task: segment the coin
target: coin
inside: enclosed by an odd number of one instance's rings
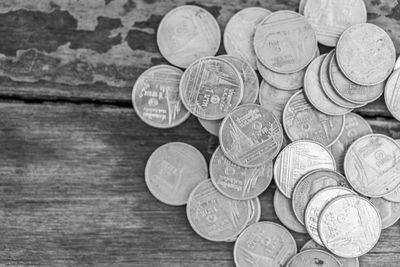
[[[217,52],[219,48],[221,40],[221,34],[219,26],[216,20],[210,13],[201,7],[189,5],[183,5],[172,10],[164,16],[159,25],[157,33],[157,43],[160,51],[164,58],[174,65],[182,68],[186,68],[195,61],[203,57],[210,56],[214,56]]]
[[[198,119],[198,120],[202,127],[208,132],[213,135],[217,136],[219,135],[219,131],[222,121],[223,120],[206,120],[199,118]]]
[[[171,143],[168,143],[158,148],[152,153],[147,162],[145,169],[145,180],[148,187],[153,196],[162,202],[171,205],[182,205],[186,204],[190,193],[197,184],[208,178],[208,167],[206,161],[201,153],[197,149],[190,145],[178,142]]]
[[[245,61],[239,58],[233,56],[227,55],[220,55],[218,57],[226,60],[232,64],[239,72],[243,82],[243,96],[241,104],[250,104],[255,103],[258,97],[259,91],[259,81],[256,73],[252,67]]]
[[[334,157],[337,164],[337,168],[339,172],[344,173],[344,159],[347,151],[350,146],[354,141],[363,136],[374,133],[372,129],[368,122],[360,116],[354,113],[346,114],[345,125],[344,129],[338,140],[331,146],[331,152]]]
[[[132,102],[136,113],[140,118],[143,121],[150,126],[158,128],[169,128],[174,127],[182,123],[188,118],[190,114],[182,104],[179,94],[179,83],[183,72],[177,68],[166,65],[159,65],[151,68],[142,73],[134,85],[132,92]]]
[[[370,251],[378,241],[381,231],[381,220],[378,212],[374,206],[367,200],[363,197],[351,195],[345,195],[335,199],[325,207],[321,214],[318,226],[320,238],[327,249],[336,255],[345,258],[352,258],[361,256]]]
[[[274,176],[275,182],[280,191],[288,198],[292,198],[292,193],[296,184],[302,176],[311,171],[318,169],[328,169],[335,170],[335,162],[333,157],[329,151],[325,147],[318,143],[311,141],[297,141],[290,144],[283,149],[276,159],[274,167]]]
[[[340,36],[346,29],[353,25],[367,22],[367,11],[363,0],[319,0],[308,0],[304,7],[304,15],[308,21],[313,27],[317,36],[318,42],[324,45],[332,47],[336,46]]]
[[[388,228],[396,223],[400,218],[400,203],[396,203],[388,201],[382,198],[372,198],[370,201],[377,209],[380,215],[382,222],[382,229],[384,229]]]
[[[280,225],[272,222],[259,222],[248,227],[241,233],[234,246],[234,260],[237,267],[246,267],[261,266],[276,267],[285,266],[289,259],[295,255],[297,250],[296,242],[290,232]]]
[[[255,167],[260,166],[273,159],[279,153],[283,140],[283,131],[280,123],[276,117],[269,111],[260,105],[252,104],[248,104],[240,106],[227,116],[222,123],[220,130],[219,139],[222,150],[227,157],[233,162],[244,167]]]
[[[299,13],[303,15],[304,15],[304,9],[307,2],[307,0],[300,0],[299,5]]]
[[[356,140],[349,148],[344,161],[344,168],[347,179],[353,188],[359,193],[369,197],[381,197],[389,194],[395,191],[400,185],[400,147],[396,142],[396,141],[387,136],[379,134],[370,134]]]
[[[388,109],[394,118],[400,121],[400,81],[399,83],[400,75],[400,70],[396,70],[396,71],[392,73],[386,84],[384,94],[385,102]]]
[[[345,177],[338,173],[334,171],[327,169],[317,169],[306,174],[298,181],[293,191],[292,198],[292,205],[294,213],[297,219],[300,223],[304,225],[305,212],[307,205],[312,197],[317,193],[323,189],[329,187],[335,186],[350,187]]]
[[[195,187],[190,195],[186,209],[189,222],[194,231],[200,236],[211,241],[225,241],[235,237],[246,227],[251,211],[250,202],[230,199],[221,194],[213,185],[210,179],[207,179]]]
[[[333,116],[339,116],[344,115],[352,111],[351,109],[345,108],[340,106],[336,104],[328,98],[324,91],[322,87],[322,82],[326,83],[327,82],[329,83],[331,81],[322,81],[320,77],[320,72],[322,64],[327,54],[324,54],[313,60],[307,69],[304,80],[304,91],[310,103],[319,111],[325,114]]]
[[[256,223],[260,221],[261,217],[261,206],[260,199],[257,197],[251,200],[251,202],[253,207],[253,211],[248,222],[248,226]]]
[[[301,252],[296,255],[290,260],[286,266],[289,267],[305,267],[303,266],[312,267],[342,267],[342,266],[338,259],[329,253],[322,250],[314,249],[310,249]]]
[[[235,164],[224,155],[220,147],[218,147],[215,151],[210,161],[210,173],[211,179],[214,185],[221,193],[230,198],[238,200],[249,200],[256,197],[266,190],[271,182],[273,173],[273,166],[272,161],[265,162],[264,164],[259,167],[251,168],[245,168]]]
[[[224,59],[213,57],[209,57],[199,59],[187,68],[182,77],[179,88],[182,101],[185,106],[191,113],[200,118],[207,120],[218,120],[223,118],[241,102],[243,95],[243,83],[239,73],[233,65]]]
[[[273,203],[275,212],[277,216],[281,223],[287,227],[289,229],[295,232],[302,233],[307,233],[307,231],[303,225],[299,223],[294,214],[292,208],[290,199],[286,198],[277,188],[275,191],[274,197],[274,201]]]
[[[399,56],[396,61],[395,64],[394,70],[396,70],[400,69],[400,56]]]
[[[283,112],[283,126],[288,136],[292,141],[301,140],[310,140],[318,142],[327,147],[331,146],[339,137],[344,128],[345,120],[345,116],[332,116],[324,114],[313,107],[306,99],[303,91],[299,91],[290,98]]]
[[[256,56],[253,45],[254,41],[254,36],[256,28],[261,21],[266,17],[272,12],[264,8],[256,7],[250,7],[241,10],[231,17],[226,26],[224,33],[224,47],[228,54],[233,56],[238,57],[246,61],[251,65],[253,69],[257,69],[256,60]]]
[[[321,190],[314,195],[310,200],[305,210],[304,215],[304,220],[306,228],[312,239],[320,245],[324,245],[323,244],[319,236],[318,229],[318,222],[322,211],[327,204],[331,201],[339,196],[347,195],[352,194],[357,195],[351,189],[343,187],[329,187]]]
[[[292,73],[297,72],[305,68],[313,59],[317,49],[316,35],[312,27],[303,16],[295,12],[286,10],[275,12],[265,18],[258,26],[255,33],[254,42],[255,51],[258,58],[264,66],[273,71],[281,73]]]
[[[360,85],[370,86],[379,84],[386,80],[393,70],[395,63],[396,52],[393,42],[387,33],[379,27],[369,23],[360,23],[352,26],[343,32],[337,44],[337,61],[341,70],[346,77],[353,82]]]

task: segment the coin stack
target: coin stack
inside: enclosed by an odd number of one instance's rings
[[[161,53],[173,66],[161,65],[150,68],[140,76],[133,87],[132,100],[136,113],[145,123],[158,128],[175,127],[184,122],[191,114],[197,117],[201,125],[212,134],[219,136],[220,145],[215,151],[208,166],[202,154],[194,147],[180,142],[168,143],[155,150],[148,160],[145,171],[145,179],[150,192],[159,200],[170,205],[186,205],[188,220],[194,231],[207,240],[219,242],[235,242],[233,255],[236,266],[315,266],[320,261],[326,266],[359,266],[358,258],[371,250],[379,240],[381,230],[394,224],[400,216],[400,142],[380,134],[374,134],[367,121],[352,111],[377,99],[385,92],[385,101],[394,117],[400,118],[400,88],[399,84],[400,70],[395,70],[395,49],[392,41],[383,29],[366,22],[367,14],[363,0],[309,0],[300,2],[299,13],[284,10],[273,12],[263,8],[252,7],[241,10],[231,18],[225,28],[223,42],[227,54],[215,56],[219,48],[221,36],[218,24],[210,13],[198,6],[181,6],[170,11],[160,23],[156,39]],[[273,179],[276,187],[273,206],[281,224],[266,221],[260,222],[262,204],[258,198],[270,185]],[[298,253],[296,243],[289,230],[310,235],[311,239]],[[319,55],[318,43],[335,48],[330,53]],[[256,70],[263,79],[260,86]]]

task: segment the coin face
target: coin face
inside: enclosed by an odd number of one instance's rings
[[[388,109],[392,115],[392,116],[398,120],[400,120],[400,84],[399,80],[400,76],[400,70],[396,70],[396,71],[392,73],[392,74],[388,80],[385,87],[385,102]]]
[[[363,0],[309,0],[304,7],[304,15],[309,22],[313,27],[317,36],[318,42],[324,45],[334,47],[337,43],[341,35],[345,30],[353,25],[367,22],[367,11]]]
[[[274,197],[274,201],[273,203],[275,212],[277,216],[281,223],[291,230],[300,233],[307,233],[307,231],[303,225],[299,223],[299,222],[294,215],[290,199],[285,197],[277,188],[275,191]]]
[[[211,158],[210,165],[210,173],[211,179],[214,185],[221,193],[230,198],[240,200],[248,200],[256,197],[266,190],[272,180],[273,170],[273,165],[271,161],[265,163],[259,167],[251,168],[244,168],[232,162],[225,156],[220,147],[218,147]]]
[[[326,169],[317,169],[306,174],[299,180],[294,189],[292,196],[292,205],[294,213],[299,222],[304,225],[305,210],[311,198],[318,192],[325,188],[335,186],[350,187],[345,177],[338,173],[332,170]]]
[[[243,83],[239,73],[233,65],[224,59],[213,57],[199,59],[189,66],[182,76],[179,88],[181,98],[184,105],[191,113],[200,118],[207,120],[218,120],[223,118],[241,102],[243,95]]]
[[[272,160],[278,154],[283,142],[283,133],[281,125],[277,118],[269,111],[260,105],[252,104],[247,104],[240,106],[227,116],[222,123],[220,131],[219,138],[222,150],[227,157],[232,161],[237,164],[244,167],[255,167],[260,166]]]
[[[179,83],[183,72],[175,67],[164,65],[159,65],[151,68],[142,73],[134,85],[132,93],[132,103],[137,115],[146,123],[152,127],[161,128],[169,128],[177,126],[186,120],[190,114],[182,104],[179,94]]]
[[[302,15],[292,11],[277,11],[266,17],[257,27],[254,39],[254,46],[257,57],[265,67],[273,71],[280,73],[292,73],[297,72],[305,68],[313,59],[317,49],[316,35],[312,27]]]
[[[195,232],[202,237],[211,241],[225,241],[235,237],[246,227],[250,215],[251,209],[249,201],[239,201],[228,198],[221,194],[213,185],[210,179],[207,179],[199,184],[192,192],[190,195],[186,209],[189,222]]]
[[[217,22],[213,16],[206,10],[198,6],[184,5],[171,10],[162,20],[159,25],[157,33],[157,43],[160,51],[164,58],[174,65],[182,68],[186,68],[195,61],[203,57],[214,56],[217,52],[219,48],[221,40],[221,33]]]
[[[344,129],[338,140],[331,146],[331,152],[334,157],[338,167],[338,172],[344,173],[344,159],[347,151],[350,146],[353,142],[359,138],[369,134],[373,133],[372,129],[368,122],[360,116],[354,113],[346,114],[345,125]]]
[[[361,256],[370,251],[375,245],[380,237],[381,229],[381,220],[377,210],[369,201],[362,197],[353,195],[345,195],[337,198],[330,202],[321,213],[319,224],[319,234],[322,241],[326,248],[336,255],[345,258],[352,258]]]
[[[361,194],[370,197],[381,197],[389,194],[396,190],[400,185],[400,146],[392,138],[379,134],[370,134],[356,140],[350,147],[345,157],[344,166],[345,173],[348,180],[352,187]]]
[[[271,11],[263,8],[257,7],[250,7],[242,10],[235,14],[228,22],[225,29],[224,34],[224,47],[228,54],[242,59],[246,61],[251,65],[253,69],[257,69],[256,60],[256,55],[254,49],[254,36],[256,28],[262,20],[266,17],[271,14]]]
[[[335,170],[335,162],[332,155],[330,153],[325,147],[318,143],[310,141],[298,141],[290,144],[283,149],[276,159],[274,167],[274,176],[275,182],[280,191],[288,198],[292,198],[292,193],[296,184],[302,176],[311,171],[318,169],[328,169]]]
[[[342,266],[338,259],[331,254],[322,250],[314,249],[310,249],[301,252],[296,255],[290,260],[286,266],[289,267],[305,267],[303,266],[312,267],[342,267]]]
[[[190,193],[197,184],[208,178],[208,169],[206,161],[201,153],[197,149],[190,145],[178,142],[174,142],[172,143],[168,143],[156,149],[149,158],[145,168],[145,181],[152,195],[162,202],[171,205],[182,205],[186,204]]]
[[[379,27],[369,23],[362,23],[353,26],[344,31],[339,40],[337,46],[337,62],[344,75],[350,80],[356,84],[368,86],[376,85],[385,81],[392,71],[395,64],[396,54],[395,47],[390,37],[384,30]]]
[[[237,267],[244,267],[263,266],[276,267],[285,266],[289,259],[295,255],[297,250],[296,242],[290,232],[282,226],[272,222],[259,222],[248,227],[241,233],[234,246],[234,260]]]
[[[222,55],[218,57],[224,59],[233,65],[238,71],[242,79],[243,83],[243,96],[241,104],[250,104],[255,103],[258,97],[259,89],[259,81],[256,73],[252,67],[245,61],[239,58],[233,56],[227,55]]]
[[[289,100],[283,112],[283,126],[288,136],[292,141],[301,140],[310,140],[318,142],[328,147],[332,145],[339,137],[344,128],[345,120],[345,116],[332,116],[324,114],[313,107],[306,99],[302,90],[293,95]]]
[[[388,228],[396,223],[400,218],[400,203],[396,203],[388,201],[382,198],[372,198],[370,201],[377,209],[380,215],[382,222],[382,229],[384,229]]]
[[[198,118],[198,120],[202,127],[208,132],[213,135],[217,136],[219,135],[219,131],[222,121],[223,120],[206,120]]]

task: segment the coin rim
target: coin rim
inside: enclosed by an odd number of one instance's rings
[[[311,252],[317,252],[328,255],[329,256],[338,264],[337,267],[342,267],[342,265],[339,260],[335,256],[330,253],[323,250],[317,249],[308,249],[301,251],[292,257],[285,266],[288,267],[290,267],[290,265],[299,255],[304,254]],[[293,267],[295,267],[294,265]]]
[[[400,114],[395,114],[392,110],[389,104],[390,100],[388,95],[388,91],[390,90],[395,91],[396,89],[397,88],[391,89],[387,89],[389,88],[389,84],[392,79],[396,79],[396,75],[398,80],[400,77],[400,69],[396,69],[398,70],[394,70],[389,77],[385,85],[384,92],[384,97],[385,103],[390,113],[396,120],[400,121]]]

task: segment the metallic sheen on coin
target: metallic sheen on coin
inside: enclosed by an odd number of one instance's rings
[[[392,73],[386,84],[385,89],[385,102],[388,109],[394,118],[400,121],[400,73],[400,69]]]
[[[382,229],[384,229],[388,228],[396,223],[400,218],[400,203],[396,203],[388,201],[382,198],[373,198],[369,200],[371,201],[371,203],[377,208],[381,218],[382,222]]]
[[[222,121],[223,120],[206,120],[198,118],[198,120],[200,124],[206,131],[215,136],[217,136],[219,135],[219,131]]]
[[[342,266],[338,259],[331,254],[322,250],[314,249],[310,249],[301,252],[294,256],[289,262],[286,266],[287,267],[339,267],[343,267]]]

